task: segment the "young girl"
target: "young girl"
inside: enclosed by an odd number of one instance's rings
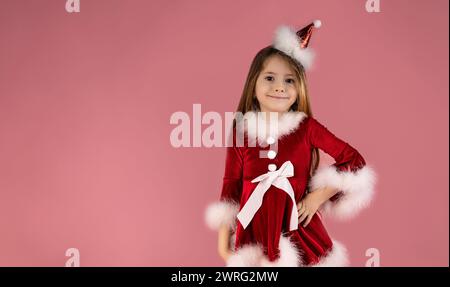
[[[320,213],[343,219],[351,218],[368,205],[372,197],[376,174],[355,148],[338,138],[312,116],[306,84],[305,69],[311,65],[312,53],[307,47],[313,28],[320,26],[320,21],[315,21],[296,33],[286,27],[282,27],[277,31],[273,44],[259,51],[253,60],[237,110],[243,114],[242,118],[235,117],[232,136],[243,132],[246,141],[241,145],[233,137],[233,145],[227,148],[225,172],[220,201],[209,205],[206,211],[206,221],[209,227],[219,231],[218,251],[228,266],[348,266],[346,247],[329,236],[322,222]],[[334,158],[335,164],[318,170],[319,148]],[[260,151],[266,151],[267,156],[261,156]],[[277,149],[272,149],[275,142]]]

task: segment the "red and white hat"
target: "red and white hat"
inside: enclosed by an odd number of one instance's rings
[[[309,69],[312,64],[314,56],[314,52],[308,46],[312,33],[313,28],[318,28],[322,25],[320,20],[315,20],[310,24],[301,29],[296,32],[287,26],[281,26],[277,28],[273,42],[272,46],[277,49],[283,52],[300,63],[305,69]]]

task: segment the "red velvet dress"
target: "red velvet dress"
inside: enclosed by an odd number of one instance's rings
[[[244,145],[239,146],[234,136],[233,147],[227,147],[225,171],[219,203],[209,209],[209,217],[219,216],[210,226],[215,229],[221,224],[229,224],[235,232],[233,251],[227,266],[346,266],[348,262],[344,245],[331,239],[322,222],[320,214],[316,213],[305,229],[301,223],[293,230],[289,229],[293,208],[297,208],[292,199],[286,191],[272,184],[265,193],[261,205],[245,228],[240,221],[236,219],[237,212],[243,208],[259,183],[251,181],[267,172],[270,164],[272,171],[287,162],[293,165],[293,175],[287,178],[294,192],[296,204],[304,197],[308,189],[312,191],[317,187],[332,186],[340,191],[321,207],[321,212],[342,218],[350,218],[368,204],[372,196],[372,187],[374,183],[374,174],[358,151],[347,143],[337,137],[315,119],[301,112],[289,112],[278,121],[280,131],[274,136],[278,143],[278,151],[269,158],[260,158],[260,150],[268,150],[272,147],[267,144],[266,137],[255,136],[251,129],[256,127],[250,123],[246,129]],[[317,171],[312,179],[309,174],[311,159],[311,151],[315,146],[334,158],[335,162],[332,166]],[[254,117],[257,113],[249,112],[245,118]],[[225,210],[218,210],[225,205],[229,208]],[[233,135],[238,129],[233,128]],[[231,217],[226,222],[225,217]],[[255,144],[249,145],[252,140]]]

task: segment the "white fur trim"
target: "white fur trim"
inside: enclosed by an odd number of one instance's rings
[[[272,262],[268,260],[267,256],[263,253],[263,247],[259,244],[248,244],[240,248],[229,257],[227,261],[227,266],[230,267],[344,267],[349,266],[348,252],[345,246],[337,240],[332,240],[333,244],[331,249],[326,254],[320,258],[318,263],[311,265],[305,265],[302,261],[301,253],[288,237],[281,235],[279,245],[280,253],[280,257],[276,260]]]
[[[281,116],[278,116],[277,121],[272,121],[270,114],[266,120],[267,115],[263,112],[249,111],[244,114],[243,118],[237,120],[237,131],[241,133],[243,128],[248,137],[248,144],[253,147],[257,140],[260,145],[264,147],[267,146],[267,139],[271,138],[275,141],[279,140],[282,137],[291,133],[297,129],[299,125],[307,116],[304,112],[291,111],[283,113]]]
[[[311,179],[310,186],[312,191],[318,188],[322,188],[327,186],[335,188],[341,191],[343,194],[335,201],[327,200],[321,207],[321,212],[326,215],[334,217],[338,219],[344,220],[352,218],[369,205],[373,197],[374,187],[376,180],[376,175],[373,169],[367,165],[354,172],[350,171],[338,171],[335,166],[331,166],[319,169]]]
[[[301,266],[301,258],[299,250],[295,246],[288,237],[281,236],[279,244],[280,253],[280,257],[275,261],[271,262],[265,257],[263,257],[261,264],[262,267],[297,267]]]
[[[293,58],[299,62],[307,69],[311,67],[314,57],[314,52],[309,48],[301,48],[298,36],[296,34],[292,29],[287,26],[279,26],[276,31],[273,42],[273,47],[283,52],[289,56]]]
[[[320,258],[318,263],[309,266],[312,267],[345,267],[349,266],[349,262],[347,249],[346,248],[343,244],[336,240],[332,240],[333,244],[331,250],[326,253],[326,255]]]
[[[256,244],[249,244],[240,248],[228,258],[226,265],[228,267],[259,267],[262,259],[264,255],[261,246]]]
[[[301,258],[300,254],[298,250],[288,237],[282,235],[279,242],[280,256],[277,260],[270,262],[266,256],[263,251],[263,247],[259,244],[249,244],[244,246],[240,248],[228,258],[227,263],[227,267],[296,267],[300,266]]]
[[[208,227],[213,230],[217,230],[223,225],[229,226],[234,231],[236,227],[236,221],[237,215],[239,211],[239,204],[232,201],[220,201],[209,204],[205,212],[205,220]]]

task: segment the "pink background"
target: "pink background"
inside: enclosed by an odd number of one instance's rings
[[[339,137],[357,148],[378,173],[379,179],[372,207],[350,222],[325,221],[329,234],[347,245],[353,266],[365,266],[367,248],[379,249],[381,266],[448,266],[449,243],[448,80],[448,0],[381,1],[381,13],[366,13],[363,1],[153,1],[81,0],[81,13],[66,13],[64,0],[31,1],[21,0],[2,0],[0,11],[0,266],[65,266],[67,248],[79,248],[81,266],[223,266],[216,250],[217,234],[207,229],[202,218],[206,205],[218,199],[222,182],[225,148],[173,148],[168,137],[174,126],[168,122],[172,113],[183,110],[192,116],[192,105],[200,102],[203,111],[231,112],[235,110],[251,60],[257,51],[270,43],[274,29],[282,23],[300,27],[317,18],[322,20],[322,28],[313,35],[311,46],[317,51],[317,60],[308,78],[314,116]],[[323,165],[333,161],[323,155]]]

